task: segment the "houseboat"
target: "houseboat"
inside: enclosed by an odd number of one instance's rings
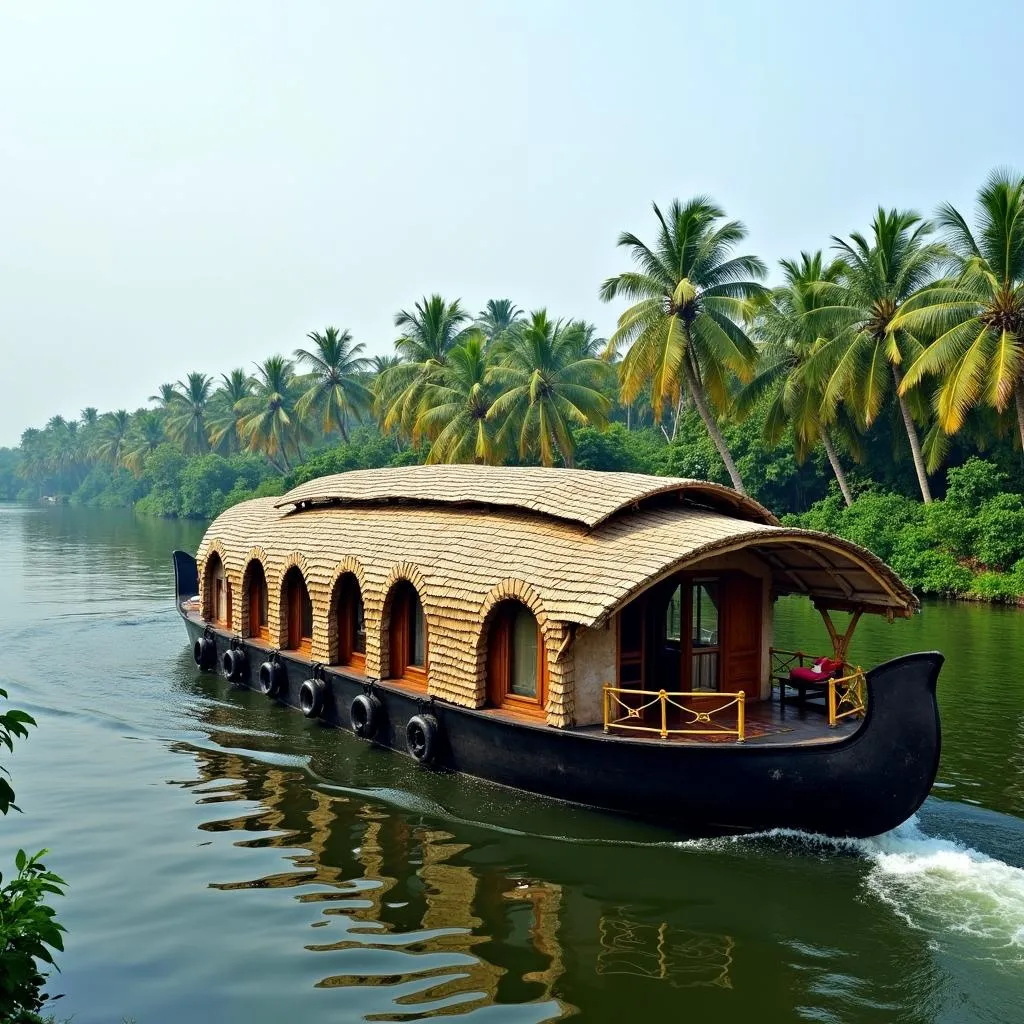
[[[309,481],[281,497],[250,500],[225,511],[208,529],[196,555],[175,551],[176,595],[198,666],[319,720],[408,755],[433,769],[458,771],[535,793],[662,822],[690,833],[787,827],[840,836],[869,836],[894,828],[918,810],[934,782],[941,743],[935,688],[943,658],[938,652],[909,654],[866,671],[848,662],[849,641],[862,614],[904,619],[917,611],[917,599],[893,571],[868,551],[834,536],[783,526],[766,508],[726,487],[703,481],[560,469],[424,466],[348,472]],[[810,600],[824,618],[832,650],[807,654],[773,647],[773,602],[790,593]]]

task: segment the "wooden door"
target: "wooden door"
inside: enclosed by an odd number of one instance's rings
[[[742,573],[731,574],[726,582],[721,644],[722,668],[721,690],[729,692],[745,691],[747,699],[759,699],[761,690],[763,587],[761,579]]]

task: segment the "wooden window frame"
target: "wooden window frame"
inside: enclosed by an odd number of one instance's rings
[[[639,667],[639,679],[626,681],[630,684],[625,688],[645,689],[647,662],[647,632],[649,611],[647,594],[641,594],[619,610],[615,617],[616,633],[616,686],[623,687],[622,671],[623,665],[622,636],[622,617],[628,607],[637,605],[640,616],[640,648],[635,662]]]
[[[249,578],[249,637],[269,643],[270,636],[269,627],[269,592],[265,571],[260,563],[256,562],[248,568]],[[263,609],[265,605],[267,610],[266,620],[263,620]],[[258,566],[259,572],[258,580],[253,566]]]
[[[396,584],[396,589],[392,597],[388,626],[389,632],[389,678],[405,682],[418,689],[427,690],[429,671],[429,630],[421,597],[409,580]],[[410,664],[412,653],[412,618],[414,607],[411,598],[414,594],[418,602],[423,619],[424,639],[424,666]]]
[[[212,589],[210,614],[209,619],[214,625],[230,631],[232,627],[233,616],[232,597],[232,590],[223,561],[219,555],[213,555],[216,559],[215,567],[210,574],[210,584]],[[225,617],[221,618],[219,614],[223,598]]]
[[[490,706],[500,710],[539,719],[546,719],[548,691],[548,662],[544,635],[531,610],[521,602],[507,601],[498,606],[488,627],[487,667],[487,699]],[[533,620],[537,635],[537,664],[536,668],[537,696],[533,698],[511,693],[512,635],[514,618],[521,610],[527,612]]]
[[[725,583],[723,574],[684,574],[680,580],[687,596],[684,607],[685,615],[685,628],[681,637],[680,656],[680,689],[685,691],[715,693],[721,692],[723,672],[722,629],[721,621],[725,605]],[[694,609],[693,604],[693,591],[696,585],[713,583],[717,587],[718,603],[717,607],[719,640],[715,646],[703,646],[695,648],[693,642]],[[716,669],[715,690],[695,691],[692,675],[695,651],[700,651],[702,656],[716,655]]]
[[[707,693],[721,692],[723,676],[724,653],[722,646],[723,619],[727,608],[727,572],[715,573],[679,573],[665,582],[672,587],[664,609],[657,614],[666,615],[672,592],[681,587],[683,597],[680,612],[679,663],[677,685],[680,692],[691,692],[693,685],[691,669],[695,650],[718,655],[716,689]],[[719,642],[715,647],[693,647],[693,586],[703,583],[713,583],[718,586]],[[644,602],[642,610],[640,666],[641,680],[627,688],[648,689],[648,681],[646,677],[648,657],[648,629],[653,628],[649,618],[652,613],[652,604],[660,607],[660,602],[651,602],[647,593],[634,598],[634,602]],[[621,618],[624,608],[616,615],[616,680],[618,686],[622,686],[622,671]],[[667,620],[663,634],[667,640]],[[656,635],[662,635],[659,626]]]
[[[356,630],[356,607],[353,596],[362,604],[362,596],[358,581],[354,574],[345,573],[338,582],[332,614],[336,617],[337,633],[337,663],[360,675],[365,675],[366,650],[361,652],[354,649]],[[364,631],[365,629],[365,605],[364,607]]]
[[[285,576],[285,600],[287,604],[287,620],[288,632],[286,649],[310,657],[312,646],[312,636],[303,636],[302,631],[303,608],[302,593],[304,591],[312,612],[312,603],[307,584],[298,567],[291,567]],[[296,584],[295,577],[302,583],[302,590]],[[311,621],[311,633],[315,626],[315,621]],[[292,576],[292,582],[288,581]]]

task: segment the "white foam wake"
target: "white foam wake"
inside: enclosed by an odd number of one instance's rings
[[[1024,950],[1024,870],[987,855],[956,841],[928,836],[920,830],[915,818],[889,833],[857,843],[873,865],[865,883],[868,889],[913,927],[959,933],[985,940],[986,946]]]
[[[837,839],[785,829],[777,829],[746,836],[686,841],[681,847],[723,850],[734,844],[763,843],[860,856],[871,865],[863,883],[869,892],[908,924],[936,936],[958,934],[972,937],[998,958],[1024,962],[1024,869],[990,856],[957,841],[930,836],[922,831],[916,816],[890,832],[867,840]]]

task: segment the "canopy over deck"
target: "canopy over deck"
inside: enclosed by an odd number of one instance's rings
[[[333,504],[342,505],[405,503],[437,504],[520,509],[594,528],[624,510],[672,503],[707,508],[742,520],[777,525],[779,520],[765,507],[731,489],[712,482],[637,474],[523,467],[512,468],[459,465],[438,465],[355,471],[317,478],[293,489],[276,502],[278,508]]]

